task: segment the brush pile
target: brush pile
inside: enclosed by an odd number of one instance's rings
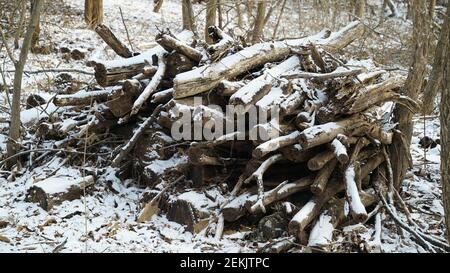
[[[301,243],[316,247],[330,244],[334,229],[348,222],[364,223],[373,215],[369,212],[381,201],[393,202],[392,174],[388,153],[394,134],[400,134],[390,122],[392,104],[399,103],[416,112],[417,103],[399,94],[405,80],[379,68],[370,61],[344,60],[336,56],[342,49],[363,35],[364,27],[357,21],[337,32],[323,31],[315,35],[301,39],[265,42],[249,46],[234,39],[216,27],[210,27],[209,32],[215,43],[208,45],[195,40],[188,30],[175,35],[168,31],[158,34],[154,48],[141,54],[134,54],[103,25],[95,29],[105,41],[122,59],[114,61],[90,61],[89,65],[95,68],[95,76],[100,89],[55,96],[47,108],[55,108],[53,114],[42,118],[36,127],[36,134],[45,139],[57,139],[54,149],[74,149],[88,155],[87,162],[92,165],[113,165],[121,178],[134,178],[137,184],[153,188],[142,200],[144,206],[137,219],[143,223],[161,210],[172,220],[185,225],[187,230],[213,235],[219,239],[228,231],[244,226],[257,227],[258,238],[266,241],[289,235],[295,236]],[[46,209],[48,204],[58,204],[53,199],[68,200],[61,191],[82,189],[94,183],[96,173],[88,173],[87,178],[69,182],[58,192],[48,185],[51,181],[38,182],[29,192],[29,199],[40,202]],[[233,132],[225,131],[222,125],[237,117],[243,118],[245,129],[241,130],[231,121]],[[266,118],[259,118],[253,125],[250,118],[256,110],[268,113]],[[227,106],[234,106],[235,112],[231,117],[223,113]],[[182,127],[187,123],[201,125],[200,135],[193,127]],[[189,119],[180,119],[180,113],[189,113]],[[206,132],[214,132],[215,138],[208,138]],[[281,251],[282,244],[270,251]],[[178,133],[189,137],[179,139]],[[83,157],[76,152],[72,156]]]

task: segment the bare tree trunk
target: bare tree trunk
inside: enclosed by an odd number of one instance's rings
[[[447,240],[450,244],[450,79],[450,54],[446,54],[446,60],[442,61],[446,65],[443,72],[447,80],[444,81],[444,89],[443,89],[440,107],[441,135],[441,174],[442,192],[445,215],[445,220],[447,231]],[[448,43],[448,36],[446,39],[447,47],[447,52],[450,47]],[[447,16],[447,28],[450,29],[449,25],[449,19]]]
[[[388,2],[387,0],[384,0],[380,11],[380,21],[379,23],[381,26],[384,22],[385,18],[385,12]]]
[[[243,29],[243,22],[241,6],[241,0],[236,0],[235,3],[235,7],[237,15],[238,25],[239,28],[242,29]]]
[[[278,29],[280,23],[283,15],[287,0],[284,0],[282,4],[282,5],[279,16],[278,17],[277,22],[274,29],[272,39],[275,39],[276,37],[276,36]]]
[[[420,0],[412,0],[413,30],[413,40],[414,48],[412,58],[412,62],[409,73],[408,78],[404,87],[404,95],[408,96],[415,101],[423,88],[429,52],[430,31],[430,24],[428,8],[426,1]],[[399,123],[397,128],[402,132],[402,135],[396,134],[390,152],[394,177],[394,184],[397,189],[400,189],[403,179],[410,164],[410,147],[413,129],[412,114],[408,109],[398,103],[394,111],[394,120]]]
[[[85,21],[89,29],[95,29],[95,27],[103,22],[103,0],[85,0]]]
[[[246,3],[247,19],[248,19],[247,21],[248,25],[251,25],[252,23],[253,14],[254,4],[254,0],[247,0]]]
[[[440,36],[435,53],[433,68],[427,85],[425,90],[423,94],[423,113],[427,115],[431,114],[433,111],[435,100],[444,78],[444,72],[446,63],[448,60],[449,49],[450,29],[450,9],[448,9],[446,17],[441,30]]]
[[[365,14],[365,12],[366,0],[355,0],[355,15],[360,18],[363,18]]]
[[[302,1],[300,0],[298,0],[298,29],[301,30],[303,25],[302,22],[303,18],[301,17],[303,16],[302,13],[303,6],[302,5]]]
[[[258,1],[257,9],[257,13],[255,21],[254,28],[252,33],[252,37],[251,41],[254,43],[259,43],[262,36],[264,25],[264,21],[266,12],[267,2],[263,0]]]
[[[37,22],[38,22],[34,30],[31,41],[31,51],[34,53],[39,41],[40,29],[40,13],[38,16]],[[32,1],[31,4],[31,10],[30,14],[31,14],[33,9],[34,9],[34,5],[37,3],[34,1]]]
[[[183,29],[191,30],[191,31],[195,32],[194,21],[194,16],[193,11],[192,4],[191,0],[183,0],[182,5],[182,9],[183,25]]]
[[[23,31],[23,27],[25,23],[26,19],[26,2],[25,0],[21,0],[19,4],[20,6],[20,15],[18,24],[15,35],[14,40],[14,48],[17,49],[19,48],[19,40],[21,36]]]
[[[24,40],[22,46],[20,54],[19,61],[15,63],[15,70],[13,92],[13,96],[11,112],[11,121],[9,133],[9,139],[7,145],[7,153],[8,157],[14,156],[17,152],[19,148],[17,144],[20,138],[20,129],[21,125],[20,116],[20,105],[22,82],[23,72],[31,44],[33,34],[39,22],[39,17],[43,4],[44,0],[34,0],[33,8],[31,16]],[[17,158],[12,158],[7,162],[7,166],[10,168],[17,162]]]
[[[154,7],[153,12],[158,13],[159,13],[160,10],[163,4],[163,0],[154,0]]]
[[[205,41],[208,43],[212,43],[213,41],[211,37],[209,35],[208,29],[210,26],[214,26],[216,23],[216,13],[217,7],[216,9],[217,1],[218,0],[208,0],[206,12],[207,12],[206,15],[205,34]]]
[[[217,6],[218,22],[218,27],[221,29],[223,29],[223,22],[222,5],[222,0],[217,0]]]

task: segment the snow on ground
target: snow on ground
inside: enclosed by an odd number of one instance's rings
[[[35,179],[57,174],[63,175],[80,176],[80,171],[77,167],[60,169],[57,159],[54,163],[45,168],[38,167],[26,172],[13,182],[6,180],[6,174],[1,173],[0,184],[0,222],[7,222],[7,227],[0,226],[0,252],[142,252],[252,252],[256,250],[254,243],[244,240],[245,232],[240,232],[227,235],[220,241],[197,234],[186,232],[182,226],[169,221],[163,216],[155,216],[148,223],[138,224],[136,220],[141,208],[139,202],[145,190],[134,187],[131,180],[121,181],[113,175],[114,171],[108,168],[97,170],[99,174],[94,190],[89,192],[83,199],[64,203],[47,212],[43,210],[36,204],[25,202],[26,191]],[[50,68],[74,68],[92,72],[85,64],[88,59],[112,59],[116,58],[112,51],[91,31],[85,29],[82,13],[84,1],[66,0],[69,12],[62,14],[48,14],[43,17],[44,22],[42,44],[52,43],[55,48],[66,47],[72,49],[78,49],[87,55],[86,59],[77,61],[64,59],[61,53],[53,52],[48,55],[37,55],[31,54],[25,70],[34,70]],[[132,39],[132,44],[137,52],[153,47],[153,38],[159,29],[170,28],[173,33],[178,32],[181,24],[181,8],[178,0],[165,0],[161,14],[152,13],[153,0],[105,0],[105,21],[123,41],[127,40],[118,7],[122,8]],[[439,174],[439,159],[440,145],[426,153],[426,169],[429,175],[410,175],[405,183],[403,195],[412,212],[412,216],[423,229],[442,238],[444,233],[443,212]],[[383,220],[382,236],[382,252],[419,252],[424,251],[414,243],[406,232],[401,235],[391,220]],[[24,93],[38,93],[48,98],[53,95],[48,93],[53,83],[55,74],[42,73],[29,75],[24,78]],[[338,242],[345,243],[354,231],[358,231],[360,241],[370,242],[375,232],[373,222],[368,224],[352,226],[336,231],[335,236]],[[412,149],[415,173],[424,167],[424,152],[418,143],[424,132],[424,119],[417,117]],[[280,31],[284,36],[297,37],[302,36],[318,24],[309,27],[305,26],[300,34],[295,29],[299,24],[297,16],[289,16],[289,24],[293,29],[282,27]],[[434,139],[439,138],[439,126],[438,117],[426,119],[426,135]],[[0,124],[0,150],[5,151],[7,124]],[[92,76],[71,73],[82,85],[94,82]],[[0,52],[3,70],[12,70],[12,64],[3,62],[7,55],[4,50]],[[1,105],[6,105],[5,91],[0,99]],[[12,74],[6,72],[6,81],[11,84]],[[200,12],[200,7],[195,7],[196,13]],[[3,112],[2,117],[7,119],[7,114]],[[329,25],[339,26],[327,21]]]

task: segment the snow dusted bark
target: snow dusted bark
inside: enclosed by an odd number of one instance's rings
[[[226,57],[219,62],[197,68],[197,69],[177,75],[174,80],[175,98],[183,98],[206,92],[216,87],[223,80],[230,80],[254,68],[262,65],[266,63],[280,61],[288,57],[291,52],[291,48],[296,48],[307,45],[311,42],[326,49],[333,52],[345,47],[356,39],[360,38],[364,32],[364,26],[359,22],[353,22],[346,27],[339,31],[330,35],[330,31],[323,31],[316,35],[306,38],[273,42],[261,43],[244,49],[233,55]]]
[[[74,200],[80,198],[86,188],[91,187],[94,183],[94,176],[87,176],[79,179],[70,179],[66,177],[51,177],[47,179],[34,184],[33,186],[28,189],[26,199],[30,202],[37,202],[45,210],[50,210],[54,206],[60,204],[65,201],[69,201]]]
[[[360,222],[364,221],[367,217],[367,213],[359,195],[359,190],[356,183],[360,184],[355,180],[360,179],[357,175],[355,169],[355,165],[351,164],[346,170],[344,174],[344,179],[347,199],[351,213],[354,219]]]
[[[132,116],[138,113],[143,104],[147,101],[156,90],[162,79],[166,70],[166,64],[163,56],[159,56],[158,59],[158,69],[157,71],[151,80],[149,84],[144,90],[142,93],[134,103],[134,104],[131,111],[130,116]]]
[[[253,156],[256,158],[261,158],[269,153],[277,150],[284,147],[297,143],[300,135],[300,131],[296,131],[287,135],[272,139],[266,142],[261,144],[257,147],[255,149],[253,152]]]
[[[173,50],[187,57],[193,61],[197,63],[199,63],[203,56],[197,49],[191,47],[185,43],[167,34],[162,34],[157,36],[156,41],[159,44],[167,51],[170,52]]]
[[[251,81],[246,85],[231,96],[230,101],[232,105],[238,106],[242,106],[243,114],[248,111],[248,108],[253,105],[266,95],[268,94],[272,87],[272,84],[276,82],[279,76],[288,71],[291,70],[300,65],[300,61],[297,56],[293,56],[288,59],[275,67],[266,71],[262,75],[255,79]]]

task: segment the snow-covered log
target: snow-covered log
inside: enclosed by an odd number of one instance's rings
[[[223,80],[231,80],[236,77],[266,63],[275,62],[282,60],[288,57],[292,48],[299,48],[306,45],[311,42],[323,47],[329,51],[336,51],[345,47],[356,39],[360,38],[364,31],[364,26],[359,22],[354,22],[338,32],[330,34],[329,32],[324,31],[316,35],[305,38],[256,44],[250,47],[244,49],[233,55],[227,57],[216,63],[198,68],[191,71],[180,74],[174,80],[175,98],[181,98],[191,96],[205,92],[214,88]]]
[[[36,183],[28,189],[26,199],[29,202],[33,202],[38,203],[45,210],[49,210],[65,201],[69,201],[77,199],[81,197],[86,189],[94,184],[94,176],[87,176],[83,178],[77,178],[66,176],[54,176]]]

